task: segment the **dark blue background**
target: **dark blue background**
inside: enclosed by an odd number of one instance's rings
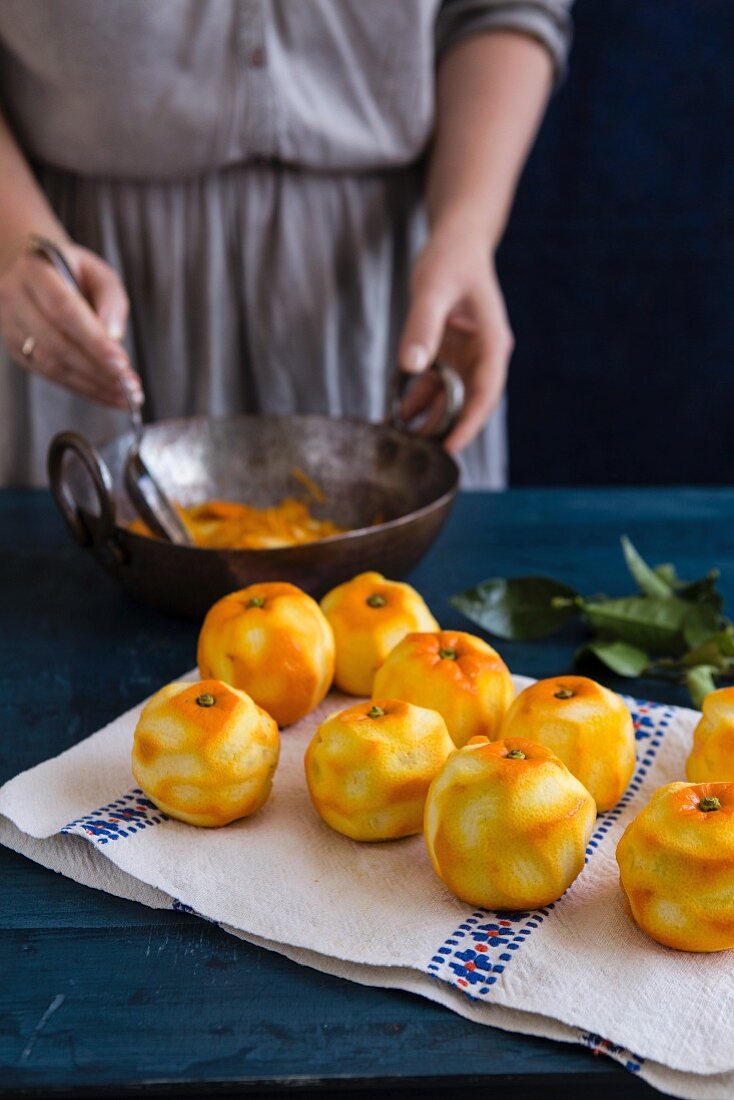
[[[574,11],[576,31],[568,79],[556,95],[522,183],[499,263],[517,343],[510,381],[511,483],[516,484],[605,484],[734,483],[734,216],[734,5],[731,0],[579,0]]]

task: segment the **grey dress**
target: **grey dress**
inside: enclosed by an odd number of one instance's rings
[[[379,419],[406,309],[409,267],[421,240],[422,157],[433,129],[435,58],[465,35],[499,27],[527,33],[545,42],[561,71],[568,43],[568,0],[188,0],[4,0],[0,5],[0,102],[46,193],[72,238],[104,256],[121,274],[133,305],[127,346],[147,392],[146,414],[152,418],[204,413],[317,411]],[[125,429],[126,419],[16,368],[0,347],[0,481],[43,483],[47,440],[58,429],[76,427],[97,442]],[[505,477],[504,418],[501,411],[463,458],[467,484],[501,487]]]

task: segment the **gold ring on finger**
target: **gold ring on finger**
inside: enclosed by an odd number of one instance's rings
[[[30,335],[25,338],[21,347],[22,354],[26,359],[30,360],[33,356],[34,351],[37,345],[37,341],[35,337]]]

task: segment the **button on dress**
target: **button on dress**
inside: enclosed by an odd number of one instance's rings
[[[545,43],[562,72],[569,38],[568,0],[198,0],[4,0],[0,7],[0,104],[53,207],[73,240],[96,251],[118,270],[130,295],[132,311],[126,346],[144,383],[148,419],[203,414],[318,412],[380,420],[408,302],[408,270],[426,233],[421,208],[426,152],[433,129],[435,65],[442,52],[466,35],[500,28],[529,34]],[[11,364],[0,347],[0,477],[4,483],[44,483],[47,442],[55,431],[73,427],[98,443],[127,429],[126,415],[93,404]],[[501,409],[463,459],[466,485],[500,487],[506,472],[504,421]]]

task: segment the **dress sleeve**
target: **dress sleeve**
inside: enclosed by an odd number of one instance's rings
[[[570,9],[574,0],[443,0],[436,21],[436,56],[440,55],[468,35],[495,30],[509,30],[527,34],[542,43],[548,50],[553,60],[556,83],[560,81],[565,74],[572,33]]]

